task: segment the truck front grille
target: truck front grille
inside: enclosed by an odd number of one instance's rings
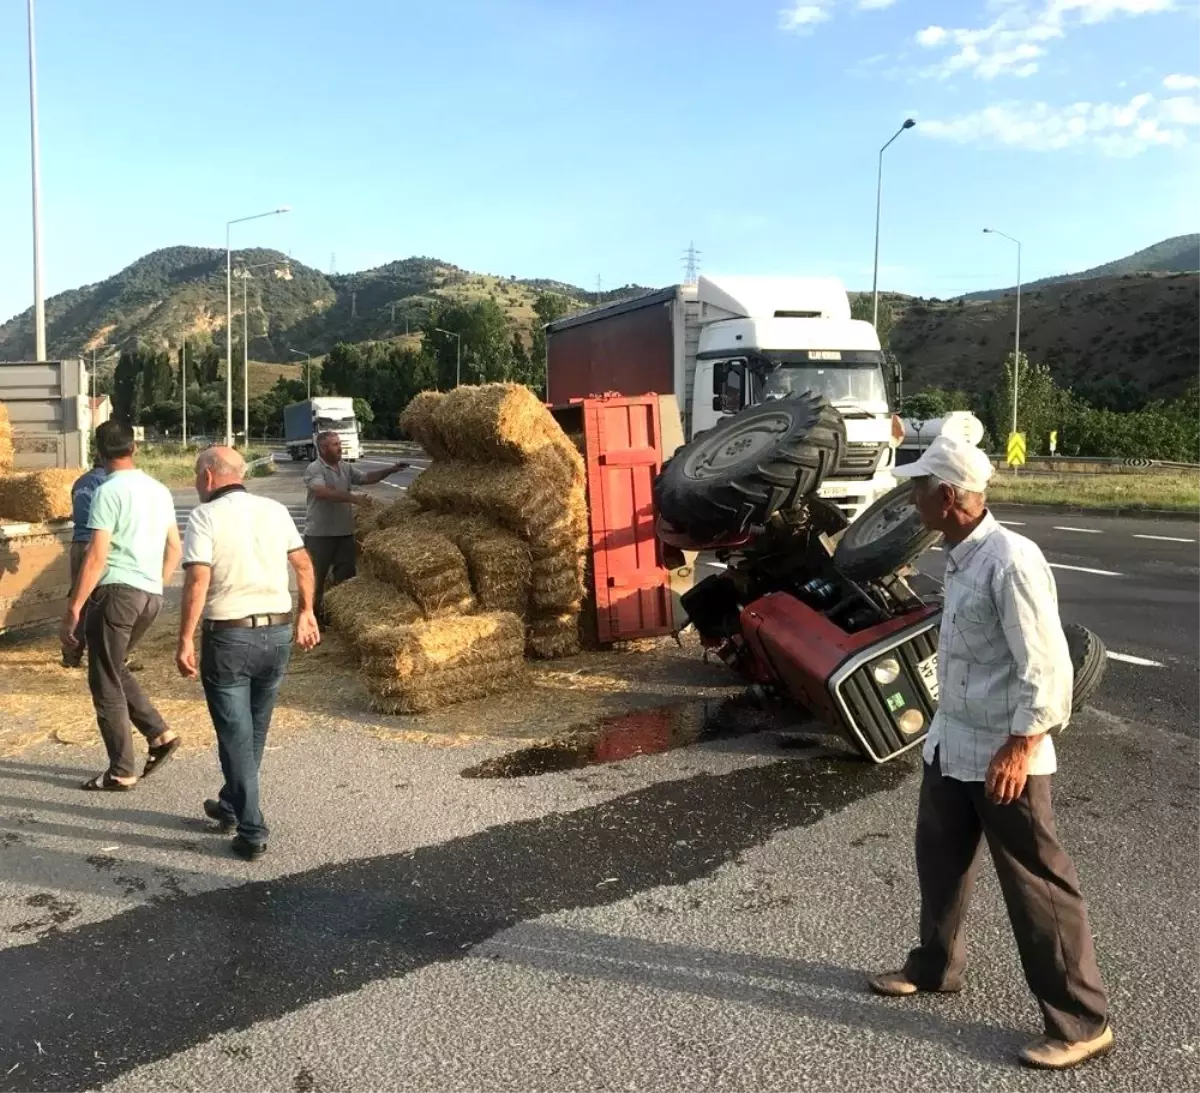
[[[868,442],[851,442],[846,445],[845,451],[834,476],[838,478],[871,478],[875,473],[887,448],[887,444]]]
[[[936,653],[940,615],[922,621],[925,628],[893,647],[874,653],[841,679],[835,674],[830,685],[849,722],[849,728],[866,754],[876,762],[883,762],[921,742],[927,734],[937,706],[922,680],[918,665]],[[874,665],[893,656],[901,666],[900,678],[889,684],[879,684],[873,673]],[[918,731],[907,733],[900,728],[900,715],[909,710],[919,711],[923,720]]]

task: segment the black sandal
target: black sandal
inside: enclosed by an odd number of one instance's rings
[[[169,760],[182,744],[181,738],[177,737],[157,747],[150,747],[147,760],[142,775],[143,779],[148,776]]]
[[[86,791],[129,791],[135,787],[136,783],[127,784],[119,781],[113,777],[108,770],[82,783],[79,788]]]

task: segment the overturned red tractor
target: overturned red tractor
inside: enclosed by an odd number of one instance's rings
[[[904,485],[881,497],[849,525],[839,509],[816,495],[821,483],[845,455],[845,433],[841,415],[820,397],[804,394],[751,407],[683,446],[664,466],[653,491],[662,550],[712,552],[721,571],[702,580],[683,596],[683,608],[704,643],[762,696],[792,702],[839,729],[865,757],[880,764],[922,743],[938,702],[937,640],[941,616],[941,586],[913,564],[941,538],[922,526]],[[1100,683],[1106,662],[1105,648],[1097,636],[1079,626],[1065,627],[1075,671],[1074,709],[1081,709]]]

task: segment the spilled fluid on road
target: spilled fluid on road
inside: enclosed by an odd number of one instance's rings
[[[561,737],[486,761],[461,772],[464,778],[516,778],[552,773],[615,762],[641,755],[653,755],[707,741],[735,738],[785,726],[776,715],[761,709],[744,697],[696,700],[608,716],[569,728]]]

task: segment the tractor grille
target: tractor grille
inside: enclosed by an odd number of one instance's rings
[[[877,762],[882,762],[922,741],[926,735],[937,705],[922,680],[919,664],[936,654],[940,616],[925,620],[927,628],[908,638],[898,646],[883,650],[872,656],[839,682],[835,676],[831,683],[834,695],[848,717],[850,730],[868,756]],[[873,667],[888,657],[895,657],[902,669],[899,678],[891,684],[880,684],[873,675]],[[907,710],[918,710],[922,716],[922,724],[916,732],[906,733],[900,727],[899,719]]]
[[[847,444],[843,456],[833,477],[840,478],[871,478],[880,464],[883,455],[887,448],[887,444],[866,442],[852,442]]]

